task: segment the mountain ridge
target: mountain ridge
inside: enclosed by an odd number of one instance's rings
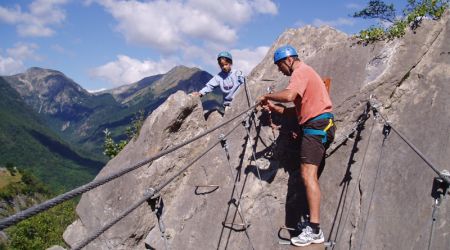
[[[136,114],[142,111],[146,113],[152,112],[158,106],[171,94],[178,90],[183,90],[189,92],[195,91],[202,87],[212,76],[208,73],[197,68],[191,68],[179,65],[164,74],[146,77],[135,83],[96,93],[90,93],[60,71],[35,67],[29,69],[24,73],[4,77],[10,85],[18,92],[25,102],[36,112],[41,115],[51,129],[58,133],[61,137],[79,147],[83,148],[101,161],[106,161],[106,157],[102,155],[103,150],[104,130],[108,129],[116,140],[120,140],[126,137],[125,132]],[[217,102],[207,102],[209,106],[218,106]]]

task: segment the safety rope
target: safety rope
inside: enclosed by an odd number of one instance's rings
[[[331,144],[327,150],[326,156],[325,157],[327,158],[331,156],[336,150],[348,140],[349,140],[354,133],[359,129],[361,125],[365,123],[369,117],[369,116],[370,115],[367,114],[363,115],[355,122],[353,126],[344,133],[340,135],[340,137],[334,140]]]
[[[220,144],[220,140],[218,140],[213,144],[201,154],[199,155],[177,173],[154,189],[152,188],[148,189],[144,195],[144,197],[139,200],[123,212],[116,218],[105,224],[103,227],[96,231],[72,249],[76,250],[80,249],[84,247],[97,238],[103,233],[111,227],[129,214],[136,209],[145,202],[157,194],[165,187],[169,184],[189,168],[196,162],[209,152],[216,146]],[[239,123],[233,127],[225,136],[227,136],[233,132],[240,124]]]
[[[195,141],[216,130],[226,125],[242,115],[255,108],[259,104],[255,104],[232,118],[186,141],[165,150],[163,150],[152,156],[130,167],[115,172],[109,175],[90,182],[86,184],[65,193],[39,204],[22,211],[6,218],[0,220],[0,231],[23,220],[28,218],[68,200],[104,184],[121,176],[127,173],[137,169],[159,158]]]
[[[370,104],[372,107],[379,115],[384,122],[385,124],[389,125],[394,132],[424,161],[440,178],[448,184],[450,184],[450,178],[444,174],[442,173],[444,172],[437,170],[440,169],[428,159],[417,147],[413,144],[400,132],[382,115],[378,109],[380,105],[375,99],[371,97]]]
[[[244,191],[244,186],[241,188],[239,188],[237,183],[239,180],[240,172],[237,172],[233,182],[232,195],[233,197],[235,189],[236,190],[241,190],[241,192],[239,196],[238,194],[238,198],[234,205],[235,205],[237,210],[236,210],[239,214],[244,224],[244,231],[251,247],[254,250],[254,247],[250,236],[247,230],[249,226],[248,221],[245,219],[246,217],[243,210],[242,209],[243,205],[242,204],[242,195]],[[221,141],[221,145],[225,152],[227,160],[227,164],[229,168],[230,172],[230,177],[232,180],[234,175],[230,160],[229,147],[225,135],[220,135],[219,138]],[[234,220],[235,220],[236,214],[235,212],[235,214],[230,229],[232,229]],[[224,221],[224,226],[226,226],[226,221]],[[229,202],[229,207],[232,203],[233,202]],[[227,213],[228,215],[228,210]],[[225,220],[227,219],[226,217]]]
[[[366,158],[369,145],[370,145],[372,135],[375,124],[375,119],[378,119],[374,116],[371,129],[369,134],[368,141],[362,161],[361,166],[358,177],[356,181],[354,189],[353,188],[352,193],[350,201],[349,209],[345,210],[347,211],[346,216],[344,220],[344,226],[346,225],[349,217],[351,208],[353,204],[355,196],[357,192],[356,192],[366,164],[365,163]],[[337,231],[336,235],[336,239],[338,239],[334,242],[340,242],[341,239],[343,235],[343,231]],[[333,250],[335,246],[339,246],[338,245],[334,245],[333,244],[332,248]]]
[[[370,115],[370,107],[368,103],[367,103],[362,114],[360,115],[355,123],[355,126],[341,136],[341,138],[334,141],[337,144],[332,144],[328,150],[332,147],[332,151],[326,155],[327,157],[334,153],[337,149],[353,135],[354,141],[349,158],[346,171],[344,177],[339,185],[342,186],[342,190],[340,196],[333,221],[328,238],[329,242],[336,242],[341,225],[342,219],[344,215],[344,209],[346,204],[346,200],[349,188],[350,182],[352,180],[351,171],[351,167],[354,162],[353,159],[355,154],[358,150],[358,145],[361,139],[361,134],[365,127],[365,122],[369,119]],[[337,226],[336,232],[334,240],[331,239],[335,228],[339,212],[340,212],[339,220]]]
[[[263,194],[264,189],[260,172],[259,167],[257,164],[256,153],[256,142],[258,141],[255,141],[255,145],[251,145],[251,133],[252,123],[255,127],[255,132],[256,130],[255,113],[253,110],[242,123],[244,126],[246,131],[247,137],[247,139],[245,145],[247,148],[247,144],[250,142],[252,156],[255,166],[257,174],[258,180],[259,186],[260,184],[261,191]],[[272,216],[270,214],[269,207],[265,199],[262,199],[266,210],[267,216],[269,220],[270,225],[276,225],[273,223]],[[272,141],[271,150],[273,151],[276,146],[276,139],[274,129],[271,125],[273,138]],[[249,93],[248,89],[246,89],[249,106],[250,106],[251,101],[252,102],[250,93]],[[268,92],[272,94],[274,87],[272,86],[267,89]],[[272,125],[272,119],[269,113],[269,117]],[[270,139],[270,138],[266,133],[266,138]],[[253,122],[250,121],[252,120]]]
[[[384,135],[379,155],[378,159],[376,175],[375,176],[374,182],[371,193],[368,209],[366,217],[364,224],[362,236],[360,242],[358,249],[363,249],[363,244],[365,236],[367,226],[369,218],[370,218],[370,214],[372,206],[373,198],[375,194],[376,187],[377,181],[380,175],[382,168],[380,163],[383,155],[385,143],[389,134],[390,134],[390,126],[386,124],[385,124],[383,128],[383,135]]]
[[[255,140],[255,145],[251,145],[252,151],[252,158],[254,162],[257,174],[259,186],[260,186],[261,193],[264,194],[264,187],[262,181],[262,179],[258,164],[257,165],[256,150],[256,142]],[[247,143],[250,141],[251,144],[251,124],[250,120],[253,120],[253,124],[255,124],[254,115],[250,115],[247,119],[243,124],[245,128],[247,135],[247,141],[245,145],[247,146]],[[266,210],[267,215],[270,225],[275,225],[275,224],[272,219],[272,217],[270,213],[268,204],[264,198],[262,198],[263,203]]]

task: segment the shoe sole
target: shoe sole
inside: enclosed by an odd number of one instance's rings
[[[302,247],[307,246],[313,243],[316,244],[323,243],[324,241],[324,239],[319,239],[315,240],[311,242],[303,244],[299,243],[295,243],[291,241],[291,242],[293,245]]]

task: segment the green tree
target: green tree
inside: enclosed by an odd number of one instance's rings
[[[128,143],[131,139],[135,139],[139,136],[140,130],[144,122],[146,116],[144,111],[140,110],[139,112],[135,114],[131,121],[131,125],[126,128],[125,133],[127,135],[127,139],[123,140],[122,139],[119,143],[115,143],[111,133],[107,128],[103,132],[105,136],[104,143],[104,155],[105,155],[111,158],[115,157]]]
[[[396,19],[394,4],[387,4],[379,0],[370,0],[367,7],[360,11],[353,14],[353,17],[358,17],[368,19],[378,19],[382,21],[387,21],[392,24],[386,28],[380,25],[371,27],[361,31],[357,37],[366,44],[371,42],[388,39],[392,39],[401,37],[405,34],[408,27],[413,30],[420,26],[420,24],[424,18],[439,19],[448,7],[449,3],[449,0],[408,0],[408,4],[403,11],[405,17],[402,19]]]
[[[377,18],[383,20],[390,21],[388,22],[393,23],[395,20],[396,16],[395,12],[396,12],[393,4],[386,4],[385,2],[378,0],[373,0],[369,1],[368,6],[362,10],[353,14],[353,17],[360,17],[366,19],[370,19]]]

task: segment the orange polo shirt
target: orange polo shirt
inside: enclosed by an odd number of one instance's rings
[[[301,61],[294,70],[290,78],[289,84],[286,89],[295,91],[298,95],[294,102],[299,123],[301,125],[310,119],[315,117],[323,113],[330,112],[332,111],[332,103],[322,79],[310,66]]]

